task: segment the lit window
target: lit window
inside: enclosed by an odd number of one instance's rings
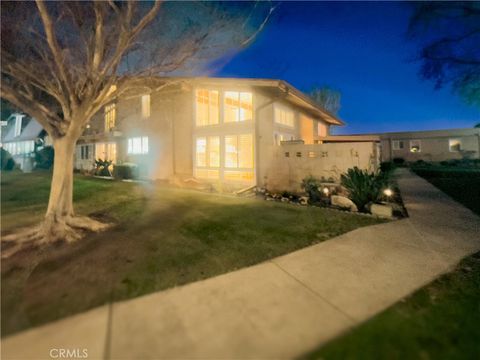
[[[452,152],[460,152],[462,149],[462,143],[461,139],[449,139],[449,151]]]
[[[198,89],[196,91],[196,126],[202,126],[218,124],[219,120],[219,92],[214,90]]]
[[[250,169],[253,168],[253,138],[252,134],[244,134],[240,135],[231,135],[225,137],[225,167],[230,168],[246,168]]]
[[[399,150],[404,149],[404,141],[400,140],[393,140],[392,142],[392,146],[393,150]]]
[[[109,131],[115,127],[116,115],[116,107],[115,103],[111,103],[113,104],[106,105],[104,109],[105,127],[105,131]]]
[[[145,119],[150,117],[151,111],[150,99],[151,99],[149,94],[148,94],[141,96],[141,103],[142,117]]]
[[[410,143],[410,152],[414,153],[419,152],[421,152],[421,141],[419,140],[411,140]]]
[[[282,125],[290,127],[294,127],[294,112],[290,110],[280,106],[276,105],[274,109],[274,114],[275,122]]]
[[[316,153],[313,151],[309,151],[308,153],[308,157],[310,158],[314,158],[316,157]]]
[[[224,107],[224,122],[236,122],[249,120],[253,120],[253,101],[252,94],[248,92],[236,92],[229,91],[225,92]]]
[[[95,159],[100,159],[109,161],[116,162],[116,143],[96,143],[95,146]]]
[[[196,140],[196,167],[209,167],[218,168],[220,165],[220,138],[217,136],[211,136],[207,137],[198,137]]]
[[[134,137],[128,139],[127,149],[127,153],[130,154],[148,154],[149,150],[149,146],[148,137]]]

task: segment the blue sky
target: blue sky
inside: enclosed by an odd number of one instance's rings
[[[412,61],[417,49],[414,44],[404,39],[411,8],[406,3],[344,2],[282,2],[268,25],[251,46],[233,56],[216,62],[214,75],[224,76],[284,79],[301,90],[308,91],[315,85],[328,85],[337,89],[342,93],[342,106],[339,115],[347,123],[346,127],[339,129],[335,133],[361,133],[390,131],[471,127],[480,121],[480,109],[468,106],[448,89],[434,90],[434,83],[423,80],[418,76],[419,64]]]

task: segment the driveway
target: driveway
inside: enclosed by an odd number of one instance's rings
[[[373,316],[454,267],[462,258],[480,249],[480,218],[448,197],[424,180],[406,170],[397,172],[399,186],[410,217],[406,219],[359,229],[319,244],[258,265],[198,282],[123,302],[108,305],[6,338],[2,342],[2,359],[49,359],[62,349],[88,353],[88,359],[125,359],[276,358],[293,358],[303,354]]]

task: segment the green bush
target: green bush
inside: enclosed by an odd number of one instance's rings
[[[309,197],[309,201],[312,203],[316,203],[320,202],[321,198],[321,193],[319,189],[320,185],[321,187],[321,182],[316,178],[310,175],[303,179],[302,182],[301,186],[305,191]]]
[[[100,176],[112,176],[112,175],[109,168],[112,164],[112,161],[110,160],[106,160],[98,159],[96,160],[95,161],[95,175]]]
[[[10,153],[4,149],[0,147],[0,152],[1,170],[4,171],[10,171],[14,169],[15,167],[15,163]]]
[[[139,175],[139,170],[137,165],[135,164],[123,164],[119,165],[114,165],[113,172],[113,177],[116,179],[138,179]]]
[[[348,169],[346,173],[341,175],[341,185],[347,189],[349,193],[349,197],[357,206],[360,211],[366,211],[366,205],[369,203],[378,201],[382,196],[382,192],[389,184],[387,173],[371,173],[366,170],[362,170],[355,166],[354,168]]]
[[[381,171],[387,173],[385,172],[390,172],[394,170],[395,168],[395,164],[392,162],[383,162],[381,163],[380,164],[380,169]]]
[[[48,169],[52,168],[54,160],[54,150],[52,146],[47,146],[42,149],[36,152],[35,155],[35,167],[37,168],[44,169]]]
[[[396,165],[401,166],[405,164],[405,160],[404,158],[396,157],[397,158],[393,158],[393,163]]]

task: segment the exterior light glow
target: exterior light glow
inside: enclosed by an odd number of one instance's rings
[[[323,190],[322,190],[325,195],[328,195],[329,193],[329,189],[326,187],[324,187]]]
[[[390,189],[388,188],[383,191],[384,195],[387,195],[385,196],[389,197],[393,195],[393,191]]]

